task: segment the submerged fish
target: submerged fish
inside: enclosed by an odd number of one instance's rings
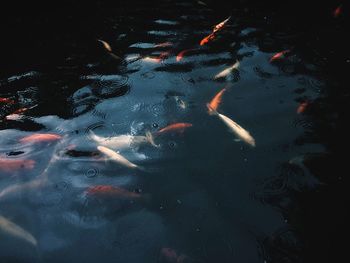
[[[214,33],[222,29],[225,25],[231,18],[231,16],[229,17],[223,21],[218,24],[214,26],[213,30],[213,34]]]
[[[171,42],[164,42],[162,43],[161,43],[154,45],[154,48],[164,47],[168,47],[173,46],[173,43]]]
[[[15,102],[12,100],[7,98],[1,97],[0,98],[0,103],[14,104]]]
[[[22,143],[40,142],[45,142],[54,141],[58,140],[62,138],[63,137],[57,134],[44,134],[38,133],[40,134],[33,134],[20,139],[19,141]]]
[[[112,197],[128,199],[138,199],[142,197],[142,195],[138,193],[129,191],[123,188],[109,185],[96,185],[98,186],[94,186],[90,187],[85,191],[86,195],[90,196],[99,197]]]
[[[112,52],[112,49],[110,45],[105,41],[98,39],[97,41],[101,43],[102,43],[103,46],[107,51]]]
[[[44,185],[47,181],[47,177],[44,176],[39,178],[28,182],[17,184],[11,185],[0,191],[0,199],[3,199],[9,196],[14,195],[20,193],[26,192],[37,189]]]
[[[159,147],[160,146],[155,144],[153,136],[150,132],[146,132],[146,136],[121,135],[113,137],[106,137],[108,138],[101,137],[97,135],[90,130],[90,134],[89,137],[100,145],[120,150],[128,149],[129,148],[138,146],[142,144],[148,144],[148,143],[155,147]]]
[[[215,35],[216,34],[212,33],[211,34],[203,38],[200,42],[200,46],[202,46],[206,44],[215,39]]]
[[[13,159],[9,159],[0,157],[0,171],[11,172],[12,172],[19,169],[33,169],[35,164],[35,161],[33,160]]]
[[[238,124],[231,119],[224,115],[219,113],[215,110],[211,108],[209,104],[207,104],[207,106],[209,110],[210,111],[221,119],[230,129],[239,139],[254,147],[256,146],[255,141],[255,139],[251,136],[249,132],[243,128]]]
[[[238,60],[234,65],[222,71],[216,75],[215,74],[214,79],[216,79],[223,78],[229,75],[233,70],[237,70],[240,65],[240,63]]]
[[[174,131],[184,132],[185,129],[193,126],[191,123],[175,123],[170,125],[169,125],[163,128],[158,131],[157,130],[157,134],[168,132],[176,132]]]
[[[177,104],[181,109],[185,110],[187,107],[186,102],[179,98],[179,96],[174,96],[174,98]]]
[[[2,232],[6,234],[23,240],[35,246],[37,245],[37,240],[33,237],[34,236],[19,226],[0,215],[0,232]]]
[[[216,111],[221,102],[222,98],[223,95],[226,90],[226,88],[223,89],[215,95],[213,99],[210,101],[208,109],[209,114],[212,114],[212,110],[215,110]]]
[[[304,102],[300,103],[297,109],[297,113],[300,114],[304,112],[305,112],[305,111],[309,104],[308,102]]]
[[[337,18],[341,15],[342,11],[342,5],[340,5],[334,10],[333,15],[336,19]]]
[[[291,51],[289,50],[286,50],[279,52],[272,56],[272,59],[271,57],[270,62],[272,62],[283,58],[285,54],[289,53]]]
[[[185,54],[193,50],[194,49],[188,49],[184,50],[178,53],[178,55],[176,57],[176,61],[178,62],[182,60],[184,58]]]
[[[136,168],[140,168],[139,166],[131,162],[124,157],[118,153],[104,146],[97,146],[97,149],[101,152],[107,156],[112,160],[126,167],[135,169]]]

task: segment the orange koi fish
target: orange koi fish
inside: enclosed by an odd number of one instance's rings
[[[279,52],[274,55],[273,56],[270,60],[270,62],[272,62],[280,59],[284,57],[285,54],[290,52],[290,50],[286,50]]]
[[[190,123],[176,123],[167,126],[158,131],[157,134],[168,132],[172,132],[177,131],[183,132],[186,128],[194,126]]]
[[[212,33],[211,34],[207,36],[200,41],[200,46],[202,46],[206,44],[215,39],[215,35],[216,34]]]
[[[226,88],[223,89],[215,95],[213,99],[210,101],[208,109],[208,113],[211,114],[212,114],[214,110],[216,111],[221,102],[222,98],[223,95],[226,90]]]
[[[304,112],[305,112],[305,111],[309,104],[308,102],[304,102],[300,103],[300,104],[297,109],[297,113],[300,114]]]
[[[161,61],[167,59],[169,57],[170,53],[169,51],[164,51],[166,52],[162,52],[158,57],[159,60]]]
[[[90,196],[101,197],[114,197],[128,199],[137,199],[141,197],[142,197],[141,194],[133,192],[127,190],[122,188],[109,185],[96,185],[98,186],[93,186],[88,188],[85,193]]]
[[[223,21],[218,24],[214,26],[213,31],[213,33],[215,33],[223,28],[227,22],[231,19],[231,16],[229,17]]]
[[[334,10],[333,15],[336,19],[337,18],[341,15],[342,11],[342,5],[340,5]]]
[[[182,60],[185,54],[191,51],[193,49],[186,49],[188,50],[184,50],[179,53],[178,54],[176,57],[176,61],[178,62]]]
[[[29,108],[24,108],[26,107],[22,108],[21,108],[12,113],[13,114],[21,114],[27,111]]]
[[[12,104],[16,103],[12,100],[7,98],[0,97],[0,103],[5,103]]]
[[[98,39],[97,41],[101,43],[102,43],[103,46],[107,51],[112,52],[112,49],[110,45],[105,41]]]
[[[13,170],[24,169],[33,169],[35,164],[35,161],[33,160],[27,160],[11,159],[1,158],[0,156],[0,171],[11,172],[15,171]]]
[[[62,138],[63,137],[57,134],[44,134],[38,133],[40,134],[33,134],[20,139],[20,142],[23,143],[40,142],[45,142],[54,141],[58,140]]]

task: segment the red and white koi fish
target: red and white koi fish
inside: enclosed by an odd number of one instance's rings
[[[215,35],[216,34],[212,33],[211,34],[203,38],[200,42],[200,46],[202,46],[206,44],[215,39]]]
[[[219,113],[215,110],[211,108],[209,104],[207,104],[208,110],[221,119],[229,128],[238,138],[239,139],[254,147],[256,146],[255,139],[251,136],[249,132],[242,127],[237,123],[231,119],[224,115]]]
[[[289,53],[291,51],[289,50],[286,50],[279,52],[272,56],[270,60],[270,62],[274,62],[275,61],[283,58],[285,54]]]
[[[19,141],[22,143],[26,143],[41,142],[47,142],[54,141],[58,140],[62,138],[63,137],[57,134],[44,134],[38,133],[40,134],[33,134],[20,139]]]
[[[179,53],[178,54],[176,57],[176,61],[178,62],[182,60],[184,58],[185,54],[193,50],[194,49],[188,49],[184,50]]]
[[[217,111],[217,109],[221,102],[222,98],[223,95],[226,90],[226,88],[224,88],[219,92],[218,92],[210,102],[209,104],[208,111],[209,114],[213,114],[213,110]]]
[[[223,21],[218,24],[214,26],[213,31],[213,33],[215,33],[222,29],[223,29],[223,28],[226,24],[231,18],[231,16],[229,17]]]

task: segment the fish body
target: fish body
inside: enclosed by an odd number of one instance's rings
[[[139,166],[131,162],[124,157],[118,153],[104,146],[100,146],[102,145],[96,147],[102,153],[109,157],[110,159],[123,166],[134,169],[137,168],[139,168]]]
[[[270,63],[271,62],[282,59],[284,56],[286,54],[290,52],[290,50],[286,50],[279,52],[272,56],[272,58],[270,59]]]
[[[216,75],[215,75],[214,79],[224,78],[225,77],[229,75],[233,70],[237,70],[239,68],[240,64],[240,63],[238,60],[235,64],[228,68],[222,71]]]
[[[169,125],[165,127],[158,131],[157,130],[157,134],[168,132],[173,132],[178,131],[183,132],[186,128],[194,126],[190,123],[175,123],[170,125]]]
[[[101,43],[102,43],[103,46],[107,51],[112,52],[112,49],[110,45],[105,41],[98,39],[97,41]]]
[[[305,112],[305,111],[309,104],[308,102],[304,102],[300,103],[300,104],[297,109],[297,113],[300,114],[304,112]]]
[[[216,111],[221,102],[222,98],[223,95],[226,90],[226,88],[225,88],[223,89],[215,95],[215,97],[210,101],[208,109],[208,113],[211,114],[213,113],[212,109]]]
[[[229,17],[223,21],[218,24],[214,26],[213,31],[213,33],[215,33],[223,28],[227,22],[231,19],[231,16]]]
[[[155,144],[152,134],[150,132],[146,132],[146,136],[121,135],[113,137],[106,138],[98,136],[90,130],[90,134],[89,137],[100,145],[107,147],[108,147],[119,150],[123,150],[128,149],[134,146],[138,146],[142,144],[146,144],[148,143],[154,146],[155,147],[159,147],[159,146]]]
[[[188,49],[184,50],[178,53],[177,57],[176,55],[176,60],[177,62],[181,61],[184,57],[186,53],[190,52],[192,49]]]
[[[203,38],[200,42],[200,46],[202,46],[206,44],[215,39],[215,35],[216,34],[212,33],[211,34]]]
[[[228,117],[224,115],[219,113],[215,110],[211,108],[209,104],[207,104],[208,109],[213,113],[219,117],[229,128],[239,139],[254,147],[256,146],[255,139],[251,136],[249,132],[242,127],[237,123]]]
[[[109,185],[99,185],[90,187],[85,191],[88,196],[103,197],[114,197],[126,199],[139,199],[141,196],[141,194],[134,192],[129,191],[123,188]]]
[[[6,98],[0,97],[0,103],[14,104],[15,102],[13,100]]]
[[[1,158],[0,156],[0,171],[8,172],[12,172],[16,170],[23,169],[33,169],[35,164],[35,161],[33,160],[13,159]]]
[[[37,240],[33,237],[34,236],[19,226],[0,215],[0,232],[2,232],[6,234],[17,238],[25,241],[35,246],[37,245]]]
[[[25,137],[21,139],[20,140],[21,143],[41,142],[45,142],[54,141],[58,140],[62,138],[63,137],[57,134],[43,134],[39,133],[41,134],[33,134]]]

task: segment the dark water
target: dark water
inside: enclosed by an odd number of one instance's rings
[[[346,30],[344,14],[337,18],[332,17],[333,5],[323,5],[319,17],[305,28],[306,22],[289,20],[293,15],[285,17],[279,8],[255,8],[241,4],[236,7],[215,5],[212,0],[206,6],[195,1],[163,1],[149,4],[100,5],[83,15],[65,14],[61,23],[51,21],[59,17],[57,13],[42,15],[36,20],[22,14],[15,22],[11,21],[12,28],[20,28],[30,21],[28,28],[48,22],[47,28],[33,30],[33,36],[24,29],[4,51],[0,84],[0,97],[14,101],[0,102],[0,216],[20,227],[33,237],[8,233],[6,223],[0,229],[0,262],[316,262],[327,262],[345,253],[339,241],[345,226],[346,172],[340,172],[345,166],[339,148],[345,148],[348,131],[345,126],[349,93],[344,87],[346,78],[342,72],[349,68],[350,59],[344,37]],[[155,135],[156,148],[149,144],[133,144],[119,153],[143,169],[131,169],[105,159],[90,136],[90,131],[107,138],[122,135],[143,136],[149,131]],[[256,148],[237,140],[220,119],[209,115],[206,105],[222,88],[226,88],[219,110],[249,131],[256,141]],[[89,188],[100,185],[119,187],[125,190],[124,194],[102,195],[89,194]],[[230,16],[230,20],[211,43],[200,47],[199,41],[212,32],[212,27]],[[21,142],[22,138],[37,133],[58,134],[61,139],[47,142]],[[180,122],[192,123],[184,132],[165,133],[156,137],[156,132],[167,125]],[[237,62],[241,64],[225,78],[214,79],[215,75]],[[270,62],[271,56],[284,50],[290,50],[282,59]],[[110,44],[113,54],[107,51],[97,39],[102,39]],[[175,60],[178,53],[189,49],[181,61]],[[22,114],[10,115],[22,107],[27,109]],[[8,28],[10,36],[17,34]],[[305,109],[300,108],[301,103],[306,103]],[[300,16],[308,17],[306,10]]]

